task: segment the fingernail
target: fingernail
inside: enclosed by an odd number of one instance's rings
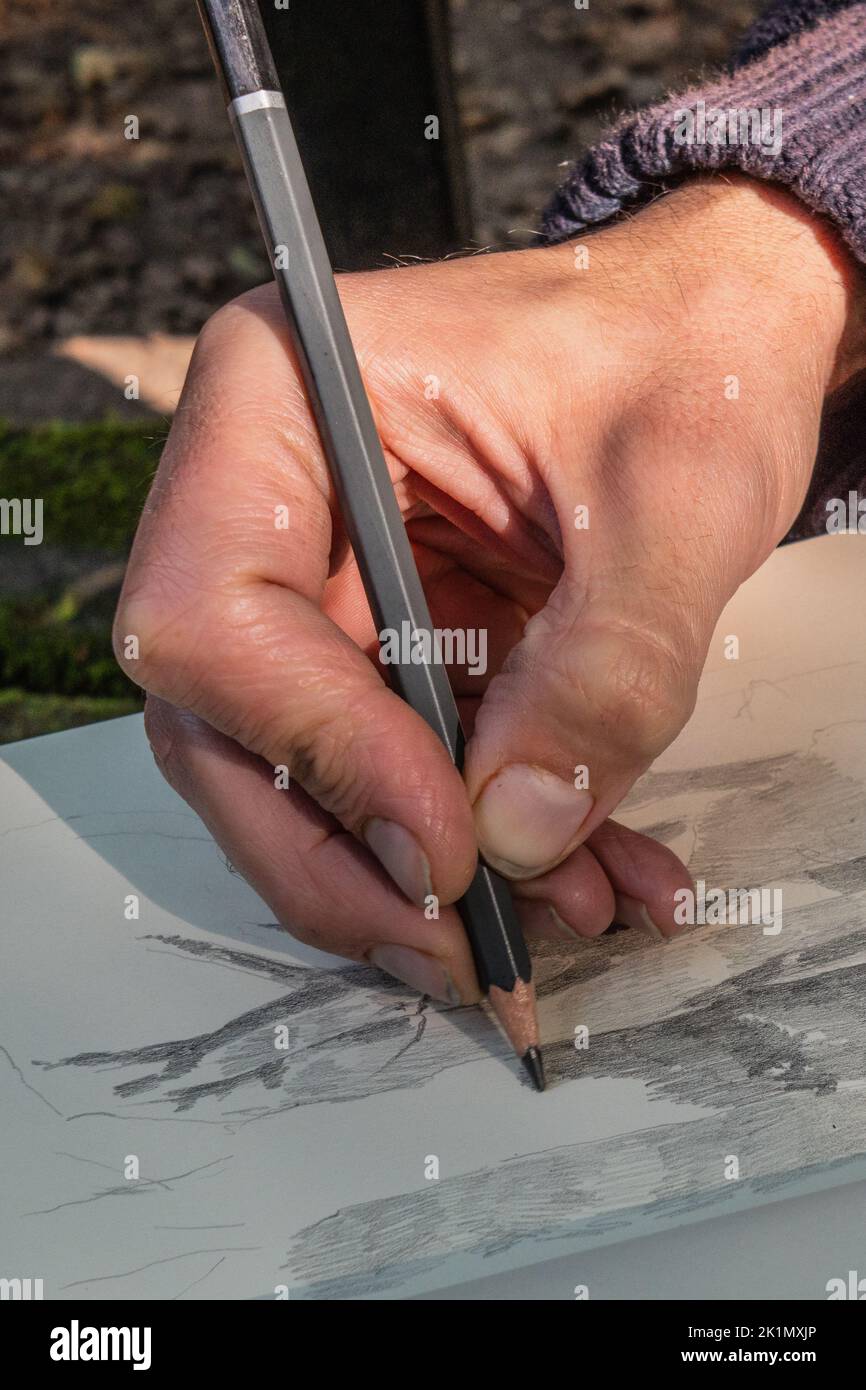
[[[562,919],[560,915],[552,905],[548,905],[549,919],[553,928],[560,937],[568,939],[572,941],[581,939],[578,932]]]
[[[515,896],[515,901],[521,925],[525,933],[540,939],[549,941],[565,939],[572,943],[580,939],[579,934],[563,920],[554,906],[548,900]]]
[[[579,790],[543,768],[512,763],[504,768],[487,783],[474,807],[477,834],[482,852],[490,865],[513,879],[533,876],[556,864],[572,845],[593,804],[593,798],[587,790]]]
[[[418,906],[424,907],[426,898],[432,894],[432,884],[429,863],[425,854],[412,834],[398,824],[375,816],[367,822],[363,831],[363,838],[391,878],[409,899]]]
[[[460,997],[450,977],[439,961],[433,957],[409,947],[388,944],[374,947],[366,956],[370,963],[414,989],[440,1001],[454,1005],[462,1003]]]
[[[644,931],[656,940],[666,943],[671,939],[652,921],[645,903],[626,895],[616,895],[615,902],[615,916],[614,920],[628,926]]]

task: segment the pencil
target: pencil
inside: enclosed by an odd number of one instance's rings
[[[199,10],[220,80],[311,406],[350,541],[377,629],[432,634],[432,621],[373,418],[270,49],[255,0],[198,0]],[[481,860],[472,882],[457,907],[468,937],[482,991],[538,1090],[545,1086],[530,961],[507,883]],[[462,771],[464,735],[446,669],[436,658],[431,641],[432,660],[396,664],[390,667],[395,690],[429,724]]]

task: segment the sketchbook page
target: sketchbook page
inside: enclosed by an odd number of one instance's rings
[[[347,964],[294,943],[224,859],[200,823],[155,772],[138,717],[89,727],[0,749],[0,868],[3,890],[0,1056],[0,1247],[4,1277],[43,1278],[45,1298],[399,1297],[577,1252],[584,1248],[864,1176],[866,1145],[866,738],[866,669],[861,628],[849,619],[866,587],[866,542],[838,535],[779,550],[732,601],[717,630],[693,721],[636,789],[622,818],[674,846],[708,887],[780,890],[780,926],[703,924],[665,947],[629,930],[570,947],[544,946],[534,957],[550,1089],[538,1096],[482,1011],[433,1005],[369,968]]]

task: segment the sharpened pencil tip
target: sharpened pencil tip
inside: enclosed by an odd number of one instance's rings
[[[539,1092],[543,1092],[546,1086],[542,1054],[538,1046],[532,1046],[522,1055],[522,1061],[536,1088]]]

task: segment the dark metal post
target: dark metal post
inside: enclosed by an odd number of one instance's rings
[[[278,8],[274,0],[258,1],[334,268],[363,269],[387,264],[389,256],[436,258],[469,246],[473,233],[450,67],[447,0],[288,0],[288,8]],[[438,121],[438,138],[429,138],[432,116]]]

